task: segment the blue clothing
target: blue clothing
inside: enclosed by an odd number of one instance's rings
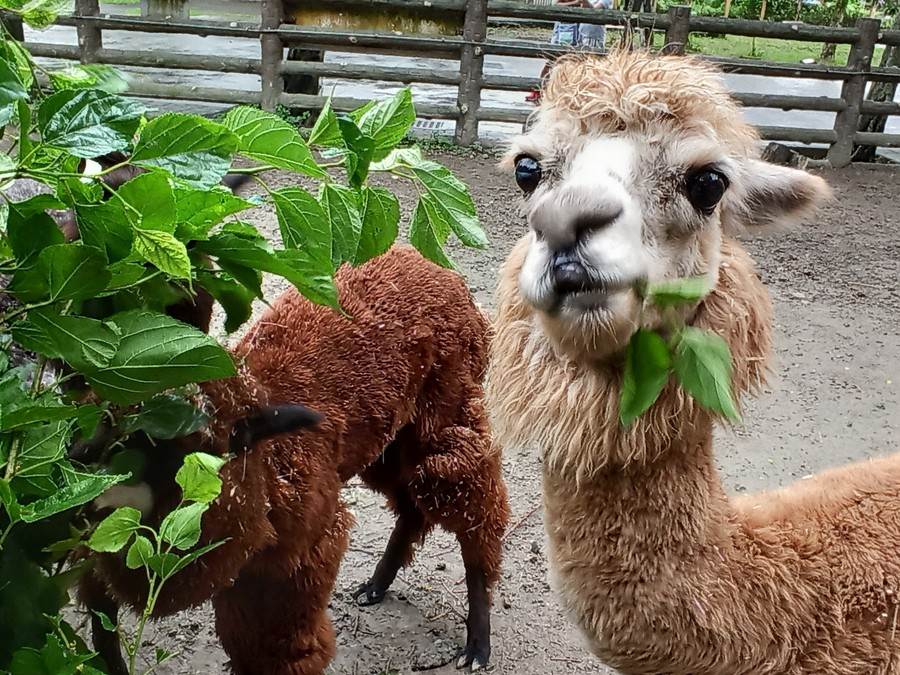
[[[581,23],[582,24],[563,23],[557,22],[554,26],[552,44],[602,49],[605,45],[606,28],[602,25]],[[611,8],[612,4],[611,0],[589,0],[594,9],[606,9]]]

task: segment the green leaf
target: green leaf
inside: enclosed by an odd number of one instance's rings
[[[169,552],[153,555],[148,562],[151,570],[164,579],[166,579],[177,571],[181,557],[176,554]]]
[[[390,99],[376,103],[366,110],[357,121],[360,130],[366,135],[374,139],[375,144],[373,159],[377,161],[385,157],[399,142],[403,140],[415,121],[415,113],[410,88],[404,88]]]
[[[113,199],[98,205],[88,204],[76,204],[75,209],[81,240],[86,245],[99,248],[105,252],[110,263],[123,260],[131,254],[133,246],[133,228],[140,223],[139,214],[131,212],[119,200]]]
[[[659,307],[666,307],[694,303],[706,296],[710,289],[708,279],[704,276],[696,276],[650,284],[647,290],[647,296],[653,304]]]
[[[374,188],[364,187],[362,193],[362,228],[356,253],[353,264],[359,265],[387,251],[398,237],[398,226],[400,215],[400,207],[396,197],[389,191],[383,188]]]
[[[8,481],[4,479],[0,478],[0,502],[4,507],[10,522],[17,522],[20,518],[20,506]]]
[[[288,249],[302,249],[314,256],[330,262],[332,254],[332,228],[331,223],[318,201],[307,191],[299,187],[291,187],[274,191],[272,195],[284,245]]]
[[[236,235],[223,233],[212,237],[209,241],[197,243],[198,250],[217,258],[220,265],[231,273],[237,268],[265,271],[283,277],[291,283],[306,297],[316,303],[339,308],[336,289],[333,282],[330,256],[323,259],[317,256],[312,256],[304,250],[289,250],[274,252],[267,249],[263,243],[252,241]]]
[[[185,555],[177,562],[172,571],[173,575],[179,572],[185,568],[190,564],[207,553],[227,542],[223,540],[204,546]]]
[[[319,198],[322,209],[331,224],[332,234],[332,248],[331,255],[332,263],[335,269],[343,262],[351,262],[355,260],[363,224],[358,201],[358,194],[349,188],[331,183],[324,183],[321,187]]]
[[[101,611],[97,610],[92,610],[92,613],[98,617],[100,621],[102,628],[107,631],[115,633],[117,631],[117,627],[107,615]]]
[[[426,162],[419,147],[409,147],[407,148],[399,148],[392,151],[383,159],[372,164],[370,168],[373,171],[391,171],[398,168],[403,167],[409,168]]]
[[[24,86],[26,90],[29,90],[33,84],[34,80],[32,69],[32,62],[30,54],[17,40],[5,40],[2,45],[2,49],[5,53],[6,58],[4,60],[13,65],[20,81]],[[4,4],[0,1],[0,5]]]
[[[65,242],[63,234],[56,223],[44,210],[50,208],[64,208],[65,206],[49,195],[38,195],[22,202],[14,202],[9,205],[7,236],[12,249],[21,266],[28,266],[33,263],[33,258],[46,248]]]
[[[255,291],[249,289],[237,281],[208,273],[199,271],[197,277],[198,283],[209,292],[224,310],[226,314],[225,329],[228,333],[234,332],[252,316],[252,303],[255,297]]]
[[[222,482],[218,475],[227,460],[224,458],[198,452],[186,456],[182,467],[178,470],[175,480],[181,486],[184,500],[208,504],[215,500],[221,492]]]
[[[446,168],[435,162],[424,161],[411,167],[414,174],[425,188],[435,207],[436,216],[440,216],[464,245],[477,248],[486,248],[489,242],[478,221],[474,204],[466,186]]]
[[[232,109],[225,118],[224,125],[233,131],[240,140],[238,151],[242,154],[280,168],[298,172],[316,178],[325,178],[328,174],[317,165],[304,141],[296,129],[276,115],[254,108],[243,106]]]
[[[190,402],[180,397],[168,394],[162,394],[154,397],[145,403],[138,414],[125,417],[121,424],[123,431],[130,433],[139,430],[143,431],[152,437],[160,439],[171,439],[192,434],[206,426],[209,421],[209,417]]]
[[[88,541],[88,547],[97,552],[117,552],[125,546],[140,526],[141,515],[138,510],[130,507],[120,507],[102,521],[95,530]]]
[[[453,264],[444,252],[443,247],[449,233],[443,230],[445,225],[441,219],[434,214],[433,207],[429,207],[428,197],[421,197],[412,216],[409,234],[409,242],[427,258],[444,267],[453,269]]]
[[[619,404],[619,417],[623,426],[628,427],[655,402],[668,380],[673,365],[666,341],[655,332],[640,328],[632,337],[626,350],[623,380]]]
[[[238,138],[224,126],[196,115],[177,113],[167,113],[148,122],[142,130],[132,157],[133,163],[146,167],[158,167],[191,185],[200,188],[209,188],[220,182],[230,167],[232,154],[238,147]]]
[[[723,338],[711,332],[688,326],[682,329],[677,336],[673,364],[676,376],[682,387],[704,407],[722,415],[732,421],[741,421],[734,402],[731,386],[732,363],[729,346]]]
[[[103,413],[103,408],[95,405],[82,405],[77,408],[76,413],[76,422],[82,437],[86,439],[92,437],[95,432]]]
[[[174,235],[164,231],[136,229],[134,231],[134,251],[144,259],[154,265],[160,270],[173,277],[187,279],[191,278],[191,264],[185,244],[177,239]]]
[[[144,476],[147,462],[147,455],[140,449],[132,447],[126,447],[111,456],[107,462],[108,470],[112,473],[130,475],[130,478],[124,483],[127,485],[135,485],[142,481]]]
[[[180,188],[175,190],[175,203],[177,227],[175,234],[182,241],[205,239],[212,228],[228,216],[253,207],[252,203],[236,196],[228,189],[222,186],[207,190],[185,189]]]
[[[131,100],[101,91],[92,90],[69,90],[58,92],[43,101],[38,111],[38,124],[44,144],[66,150],[77,157],[90,158],[127,148],[140,119],[146,111],[145,107]]]
[[[180,550],[187,550],[198,543],[201,531],[201,520],[203,515],[208,508],[208,504],[196,502],[178,508],[168,514],[163,520],[160,526],[160,538],[165,542]]]
[[[48,76],[53,86],[57,91],[71,89],[97,89],[115,94],[125,92],[128,88],[128,80],[125,74],[110,66],[103,64],[80,64],[70,66],[61,70],[49,72]]]
[[[130,262],[126,261],[120,261],[113,264],[108,267],[112,277],[106,289],[108,291],[122,288],[133,285],[145,276],[148,272],[147,268],[141,263]]]
[[[364,183],[368,174],[370,164],[374,156],[376,144],[374,139],[363,132],[350,118],[338,118],[338,123],[346,150],[344,154],[349,185],[358,189]]]
[[[11,431],[40,424],[68,419],[74,415],[76,408],[72,406],[47,404],[43,405],[38,404],[20,407],[10,411],[3,410],[0,416],[0,431]]]
[[[0,106],[6,106],[20,100],[25,100],[28,96],[27,90],[20,77],[18,71],[14,65],[4,60],[0,60]]]
[[[20,270],[16,273],[11,288],[21,299],[28,301],[42,299],[52,301],[84,299],[93,297],[106,288],[111,276],[106,268],[107,264],[106,258],[102,251],[93,247],[76,244],[58,244],[46,248],[39,254],[35,268]]]
[[[70,6],[68,0],[31,0],[22,7],[22,18],[28,25],[36,29],[42,30],[49,27],[56,19],[59,13],[63,12]]]
[[[66,316],[60,315],[48,309],[29,312],[29,322],[46,337],[46,342],[53,347],[46,356],[58,356],[64,359],[74,368],[82,373],[93,372],[109,365],[118,348],[119,342],[118,328],[110,323],[84,317]]]
[[[130,222],[134,225],[146,230],[157,230],[173,233],[175,228],[176,201],[169,177],[163,174],[150,172],[141,174],[125,183],[117,189],[117,196],[131,208],[125,207],[130,215]]]
[[[132,404],[163,390],[192,383],[232,376],[236,371],[230,355],[212,338],[198,330],[163,314],[142,310],[134,310],[113,315],[109,320],[121,330],[120,346],[107,368],[88,377],[89,382],[100,396],[117,403]]]
[[[26,429],[23,434],[18,455],[15,476],[44,485],[51,475],[56,464],[65,457],[66,449],[66,444],[70,436],[70,425],[65,422],[53,422],[42,426]],[[35,490],[43,496],[47,494],[42,488]]]
[[[331,105],[330,97],[326,102],[315,123],[310,133],[309,140],[309,145],[332,148],[345,148],[344,143],[337,117]]]
[[[142,535],[137,535],[134,540],[129,549],[126,556],[126,565],[129,569],[150,568],[150,561],[154,554],[153,547],[150,541]]]

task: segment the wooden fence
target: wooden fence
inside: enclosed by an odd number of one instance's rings
[[[688,6],[673,6],[664,15],[529,4],[516,0],[316,0],[322,5],[349,12],[360,8],[416,12],[425,17],[458,17],[460,35],[448,37],[363,31],[333,31],[287,23],[282,0],[262,0],[259,24],[187,19],[163,20],[100,14],[98,0],[76,0],[75,15],[58,17],[57,24],[77,27],[78,46],[30,42],[25,44],[35,56],[69,59],[89,63],[256,74],[261,78],[260,91],[243,91],[137,81],[130,93],[137,96],[223,103],[254,103],[272,111],[278,104],[293,108],[317,108],[324,104],[324,96],[284,92],[284,77],[294,75],[448,85],[458,89],[456,105],[419,104],[419,117],[455,120],[455,140],[464,146],[477,141],[479,121],[524,123],[531,111],[527,108],[488,106],[483,103],[484,90],[527,91],[538,85],[537,78],[487,73],[484,67],[485,55],[543,58],[564,52],[566,48],[528,42],[487,38],[487,21],[510,18],[549,22],[559,20],[665,31],[665,52],[682,53],[691,33],[764,37],[851,45],[846,66],[790,64],[711,57],[725,72],[842,82],[840,97],[739,93],[734,96],[747,107],[835,112],[831,130],[783,126],[759,126],[763,139],[829,145],[828,158],[835,167],[849,164],[856,146],[900,147],[900,135],[858,131],[862,115],[900,115],[900,103],[865,100],[867,82],[900,83],[900,68],[873,66],[876,45],[900,47],[900,30],[883,30],[877,19],[860,19],[854,27],[823,27],[798,23],[784,23],[692,16]],[[260,59],[218,55],[193,55],[103,47],[103,30],[116,30],[249,38],[261,41]],[[286,47],[325,51],[422,56],[453,60],[446,70],[406,66],[380,66],[285,60]],[[350,110],[365,101],[336,97],[331,103],[337,110]]]

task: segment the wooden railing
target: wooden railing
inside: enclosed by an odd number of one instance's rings
[[[839,97],[764,94],[736,92],[733,96],[747,107],[835,112],[834,126],[828,130],[787,126],[760,126],[763,139],[828,144],[828,158],[835,167],[850,163],[856,146],[900,147],[900,134],[858,132],[862,115],[900,115],[900,103],[865,100],[867,82],[900,82],[900,67],[874,67],[875,46],[900,47],[900,30],[883,30],[878,19],[860,19],[854,27],[836,27],[692,16],[689,7],[673,6],[664,14],[642,14],[523,3],[519,0],[318,0],[346,12],[361,7],[393,10],[413,8],[424,16],[458,17],[460,29],[457,36],[448,37],[355,31],[332,31],[287,23],[282,0],[262,0],[259,24],[181,19],[168,21],[100,14],[98,0],[76,0],[75,15],[58,17],[57,24],[77,27],[78,46],[25,42],[33,55],[116,65],[258,74],[262,80],[259,92],[136,81],[129,93],[138,96],[224,103],[254,103],[271,110],[280,104],[293,108],[317,108],[325,104],[323,95],[284,92],[284,76],[296,75],[446,85],[458,88],[456,105],[421,104],[416,107],[420,117],[456,120],[455,140],[464,146],[478,141],[478,122],[489,121],[524,123],[531,111],[526,108],[484,105],[484,90],[527,91],[539,85],[538,78],[485,73],[485,55],[545,58],[565,52],[567,48],[530,42],[492,39],[487,34],[488,21],[509,18],[537,21],[564,21],[621,26],[629,30],[646,29],[665,32],[665,53],[683,53],[691,33],[764,37],[851,45],[847,65],[792,64],[710,57],[723,71],[764,76],[842,81]],[[261,59],[216,55],[192,55],[103,47],[102,31],[111,30],[248,38],[261,41]],[[458,66],[442,70],[405,65],[377,66],[285,60],[287,46],[310,50],[391,54],[448,59],[458,62]],[[336,97],[331,104],[338,110],[351,110],[366,101]]]

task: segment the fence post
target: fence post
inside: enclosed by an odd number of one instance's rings
[[[22,19],[17,15],[2,13],[4,14],[0,14],[0,20],[6,30],[13,39],[24,43],[24,29]]]
[[[868,92],[867,101],[880,102],[893,102],[899,84],[895,82],[873,82]],[[860,119],[858,130],[865,132],[884,133],[889,115],[863,114]],[[880,67],[900,67],[900,46],[885,46]],[[876,157],[878,146],[857,146],[854,150],[854,160],[865,162],[874,162]],[[893,18],[892,29],[900,29],[900,13]]]
[[[860,120],[860,108],[865,97],[866,72],[870,69],[881,24],[880,19],[864,18],[858,20],[856,24],[859,31],[859,40],[852,45],[848,58],[847,66],[860,74],[849,75],[842,85],[841,97],[845,102],[847,107],[836,114],[834,123],[835,141],[828,150],[827,158],[831,165],[837,168],[847,166],[852,160],[855,134]]]
[[[478,141],[478,122],[477,117],[480,104],[483,75],[484,56],[482,47],[474,43],[481,43],[486,39],[487,27],[487,0],[467,0],[463,28],[463,38],[466,42],[461,49],[460,64],[460,81],[457,106],[459,111],[455,129],[455,142],[465,147]]]
[[[274,111],[278,106],[283,89],[283,79],[281,71],[281,65],[284,54],[284,46],[280,37],[274,33],[266,32],[277,30],[281,26],[283,19],[283,6],[281,0],[262,0],[261,7],[261,64],[260,68],[261,84],[261,108],[268,111]]]
[[[662,53],[676,55],[684,55],[689,36],[690,28],[691,7],[683,5],[673,5],[668,8],[667,15],[669,23],[665,36],[665,44],[662,49]]]
[[[141,16],[156,19],[185,19],[189,18],[189,8],[187,0],[141,0]]]
[[[81,63],[87,64],[96,62],[96,52],[102,48],[102,30],[95,25],[79,21],[77,25],[77,38],[80,51]],[[76,0],[75,8],[77,16],[99,16],[100,9],[99,0]]]

